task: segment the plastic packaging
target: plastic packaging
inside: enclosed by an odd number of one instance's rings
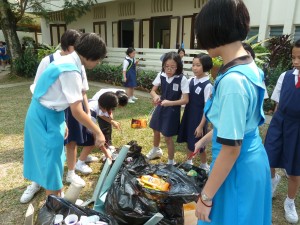
[[[145,184],[145,188],[147,186],[150,186],[152,189],[157,190],[164,191],[168,191],[169,189],[170,184],[157,176],[154,174],[153,176],[149,175],[144,175],[140,177],[140,182],[141,184]]]

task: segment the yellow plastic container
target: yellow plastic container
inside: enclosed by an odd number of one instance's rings
[[[154,176],[148,175],[143,175],[145,176],[141,176],[140,181],[146,185],[158,190],[164,191],[168,191],[169,189],[170,184],[157,176],[158,175],[152,175]]]

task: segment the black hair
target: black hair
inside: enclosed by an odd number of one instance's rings
[[[198,58],[202,65],[203,71],[203,72],[207,72],[210,71],[213,66],[212,58],[207,54],[203,53],[201,53],[197,55],[193,58],[195,59]]]
[[[107,51],[105,42],[104,42],[100,36],[94,33],[85,33],[80,36],[80,37],[75,44],[75,50],[78,54],[82,56],[88,60],[96,61],[97,60],[102,60],[106,55]]]
[[[242,44],[244,48],[247,52],[249,52],[253,59],[255,59],[255,53],[252,47],[248,44],[244,42]]]
[[[242,41],[246,38],[249,31],[249,27],[250,19],[249,13],[245,5],[242,0],[209,0],[202,8],[196,18],[195,27],[195,32],[197,39],[198,48],[203,49],[212,49],[224,45],[237,41]]]
[[[132,47],[129,47],[126,51],[126,55],[128,55],[135,51],[136,50]]]
[[[162,64],[162,72],[165,72],[164,68],[166,61],[170,60],[174,60],[177,66],[177,68],[175,74],[178,75],[182,74],[183,72],[183,66],[182,61],[178,53],[177,53],[173,51],[174,52],[170,52],[166,53],[163,59]]]
[[[298,41],[297,39],[293,45],[293,47],[300,48],[300,38]]]
[[[119,103],[118,104],[118,99],[117,95],[113,92],[105,92],[99,97],[98,102],[99,107],[101,107],[106,110],[113,110],[117,107]]]
[[[123,91],[118,91],[117,90],[116,95],[118,99],[118,102],[119,106],[123,106],[122,107],[126,106],[128,102],[128,98],[127,94]]]
[[[68,49],[70,46],[74,46],[76,42],[80,36],[81,34],[77,30],[69,29],[70,30],[66,30],[61,37],[60,43],[61,45],[62,50],[64,51],[68,50]]]
[[[183,48],[179,48],[177,52],[179,54],[181,51],[184,52],[185,55],[185,49]]]

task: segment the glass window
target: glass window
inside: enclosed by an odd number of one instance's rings
[[[272,37],[277,37],[282,35],[283,33],[283,26],[272,26],[271,25],[270,30],[269,36]]]
[[[247,36],[247,40],[248,39],[256,35],[258,35],[259,31],[259,27],[251,27],[249,32]],[[256,43],[258,40],[258,36],[257,38],[253,40],[253,43]]]

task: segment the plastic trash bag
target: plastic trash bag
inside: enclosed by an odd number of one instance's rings
[[[87,216],[98,215],[100,218],[100,220],[105,222],[109,224],[110,225],[118,225],[115,220],[111,217],[106,215],[104,215],[91,209],[78,206],[62,198],[58,197],[54,195],[49,195],[46,201],[46,202],[40,210],[35,224],[38,225],[50,225],[54,224],[55,215],[57,214],[61,214],[65,217],[64,218],[70,214],[75,214],[80,218],[81,215]]]

